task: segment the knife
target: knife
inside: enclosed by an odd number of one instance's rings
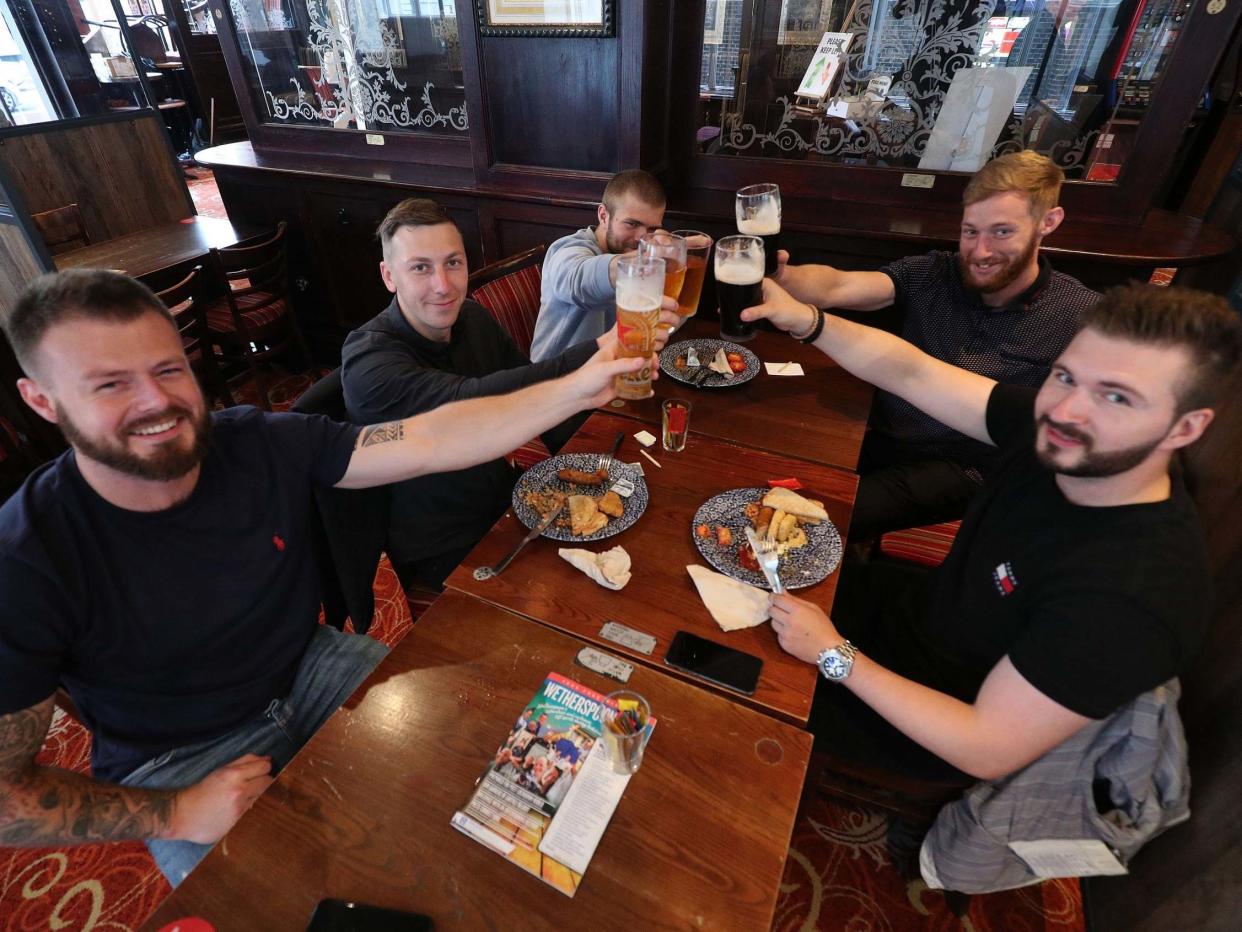
[[[566,507],[567,498],[554,510],[528,533],[498,564],[491,568],[486,578],[498,575],[503,572],[525,545],[540,535],[546,530]]]

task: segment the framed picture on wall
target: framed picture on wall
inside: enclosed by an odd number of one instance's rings
[[[615,36],[614,0],[475,0],[480,34],[486,36],[541,37],[611,37]]]

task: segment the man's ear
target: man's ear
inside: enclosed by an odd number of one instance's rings
[[[1177,418],[1160,447],[1171,450],[1186,447],[1198,440],[1216,415],[1212,408],[1201,408],[1184,413]]]
[[[597,207],[597,221],[600,226],[606,228],[608,221],[608,211],[606,207],[602,202]]]
[[[1058,206],[1046,212],[1040,224],[1039,235],[1041,238],[1049,235],[1059,227],[1063,221],[1066,213],[1062,207]]]
[[[16,382],[19,393],[27,405],[48,422],[58,424],[58,417],[53,399],[39,383],[30,378],[21,378]]]
[[[386,261],[381,261],[379,268],[382,280],[385,286],[389,292],[395,294],[397,290],[395,281],[387,265]]]

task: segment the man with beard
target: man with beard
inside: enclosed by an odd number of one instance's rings
[[[387,652],[375,640],[316,624],[321,597],[313,550],[313,486],[362,488],[468,466],[497,456],[576,413],[609,401],[615,376],[645,364],[600,353],[569,375],[501,396],[449,404],[417,417],[364,427],[243,406],[209,414],[168,311],[146,287],[122,275],[101,269],[47,275],[30,284],[2,325],[26,376],[17,385],[28,406],[63,429],[72,449],[35,472],[0,510],[0,845],[41,846],[142,838],[175,886],[269,784],[279,770]],[[64,685],[93,735],[91,778],[35,764],[52,716],[54,691]]]
[[[636,251],[641,237],[661,227],[667,199],[657,178],[642,170],[627,170],[610,179],[597,210],[598,226],[583,228],[554,242],[548,249],[541,270],[541,304],[533,335],[531,358],[536,363],[559,355],[576,344],[599,337],[615,326],[616,269],[619,256]]]
[[[793,297],[820,307],[868,311],[895,305],[903,315],[902,337],[941,361],[1008,383],[1037,387],[1076,330],[1079,317],[1099,296],[1071,277],[1054,271],[1038,247],[1062,222],[1065,212],[1057,204],[1064,173],[1046,157],[1030,150],[993,159],[966,186],[958,252],[937,251],[897,261],[876,272],[843,272],[828,266],[790,266],[781,261],[775,280]],[[993,462],[995,451],[934,420],[907,401],[883,390],[877,394],[859,465],[860,480],[850,536],[861,544],[886,531],[959,518]]]
[[[744,319],[765,318],[795,335],[815,335],[815,345],[857,376],[918,405],[931,417],[999,451],[996,467],[972,502],[945,563],[932,581],[896,577],[899,567],[871,562],[842,580],[832,619],[812,603],[785,594],[772,598],[772,624],[783,648],[825,674],[810,717],[817,742],[848,758],[855,755],[898,771],[951,781],[996,780],[1021,768],[1087,725],[1178,674],[1200,643],[1208,617],[1210,582],[1198,516],[1171,458],[1201,436],[1242,351],[1242,324],[1223,298],[1205,293],[1136,285],[1112,289],[1083,314],[1083,323],[1039,389],[1005,384],[941,362],[894,335],[835,318],[801,304],[768,280],[763,305],[743,312]]]

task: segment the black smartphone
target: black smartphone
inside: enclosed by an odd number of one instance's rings
[[[678,631],[675,636],[664,659],[668,665],[678,668],[730,689],[749,695],[754,693],[763,663],[762,659],[684,631]]]
[[[307,927],[307,932],[432,932],[434,926],[429,916],[336,899],[326,899],[319,902]]]

